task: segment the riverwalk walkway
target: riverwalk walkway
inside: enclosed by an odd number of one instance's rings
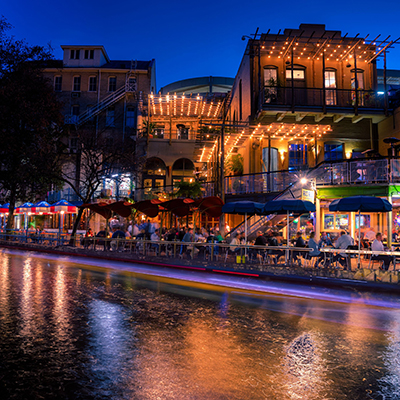
[[[312,260],[307,260],[307,249],[301,249],[280,247],[281,256],[278,264],[274,258],[260,257],[244,245],[240,255],[230,254],[228,245],[218,244],[218,254],[213,254],[212,247],[210,252],[200,251],[195,255],[193,251],[194,247],[185,254],[179,254],[180,243],[171,243],[176,247],[174,252],[169,254],[161,249],[156,250],[148,248],[145,242],[140,243],[141,251],[135,243],[130,243],[130,248],[125,245],[124,247],[114,246],[114,250],[103,244],[98,248],[94,246],[87,248],[81,245],[71,246],[67,244],[58,245],[54,243],[34,243],[0,239],[0,248],[28,251],[57,256],[78,256],[95,262],[112,261],[132,265],[145,267],[148,275],[155,274],[157,268],[161,268],[169,274],[174,270],[197,272],[203,281],[210,278],[207,273],[236,279],[245,278],[256,278],[260,281],[282,281],[307,284],[340,287],[351,287],[362,290],[380,290],[400,293],[400,286],[399,281],[400,275],[399,264],[391,266],[389,271],[381,270],[381,263],[371,263],[364,251],[360,260],[360,269],[357,264],[358,256],[357,251],[349,251],[349,269],[345,269],[338,263],[330,263],[321,268],[314,268]],[[299,250],[303,252],[302,264],[292,263],[292,253]],[[211,244],[204,244],[209,250]],[[166,246],[166,243],[159,244]]]

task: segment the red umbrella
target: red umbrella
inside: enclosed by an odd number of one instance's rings
[[[134,203],[132,207],[138,211],[139,211],[151,218],[153,218],[157,216],[159,211],[159,204],[162,202],[154,198],[154,200],[147,200]]]
[[[219,197],[215,196],[212,196],[204,198],[195,201],[196,208],[197,206],[201,212],[205,212],[209,215],[214,218],[219,218],[222,214],[222,207],[225,203]]]
[[[187,198],[189,199],[175,199],[164,202],[160,205],[166,210],[171,212],[178,217],[183,217],[188,215],[193,207],[195,203],[195,201],[191,199]]]
[[[129,217],[131,215],[132,207],[133,209],[133,204],[128,202],[123,201],[119,201],[114,203],[108,204],[107,208],[108,208],[119,215],[125,218]]]
[[[87,208],[99,214],[105,218],[106,219],[107,219],[111,218],[112,214],[112,212],[107,206],[109,205],[106,203],[89,203],[81,205],[80,208]]]

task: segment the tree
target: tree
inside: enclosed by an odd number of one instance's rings
[[[62,131],[62,122],[61,105],[57,100],[50,84],[41,73],[44,65],[52,59],[52,50],[37,46],[30,46],[23,40],[17,40],[12,36],[7,36],[7,32],[12,26],[1,16],[0,21],[0,179],[0,185],[10,204],[7,225],[7,229],[11,229],[13,225],[13,215],[16,202],[34,198],[47,192],[51,185],[57,185],[60,181],[56,178],[61,167],[60,160],[60,154]]]
[[[175,184],[175,186],[178,187],[178,190],[175,194],[176,197],[185,197],[194,199],[202,196],[201,188],[201,184],[197,181],[191,182],[180,181]]]
[[[70,186],[77,196],[84,204],[90,203],[96,192],[102,184],[104,179],[116,175],[133,171],[137,162],[135,155],[135,142],[130,138],[124,138],[118,135],[111,136],[104,132],[97,132],[95,127],[91,128],[90,124],[85,126],[77,127],[73,135],[77,140],[77,149],[76,154],[69,155],[67,160],[65,160],[61,175],[61,180]],[[71,244],[79,226],[84,210],[80,208],[74,223],[71,235]]]

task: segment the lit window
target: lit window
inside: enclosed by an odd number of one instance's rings
[[[327,161],[343,160],[343,144],[341,143],[326,143],[324,146],[324,159]]]
[[[296,169],[303,166],[307,164],[308,160],[307,150],[307,146],[302,143],[291,143],[293,144],[289,144],[289,170],[294,169]]]
[[[296,80],[304,80],[305,78],[305,70],[303,69],[293,69],[293,79]],[[286,79],[292,79],[292,69],[287,69],[286,72]]]

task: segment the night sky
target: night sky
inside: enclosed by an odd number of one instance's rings
[[[114,1],[70,0],[65,2],[21,0],[9,1],[3,0],[0,12],[14,27],[11,33],[18,39],[26,39],[29,44],[45,45],[50,42],[57,58],[62,59],[61,45],[104,45],[111,60],[148,60],[156,58],[157,89],[169,83],[186,78],[212,75],[235,77],[246,43],[240,39],[245,35],[251,35],[259,27],[259,32],[277,33],[279,29],[298,28],[301,23],[312,23],[325,24],[328,30],[340,30],[350,36],[371,34],[368,39],[372,39],[381,34],[380,40],[390,35],[392,40],[400,37],[400,26],[398,22],[400,11],[400,0],[387,0],[383,2],[374,2],[367,0],[322,2],[318,1],[301,2],[291,0],[275,2],[269,1],[207,0],[191,2],[178,0],[131,1],[125,0]],[[387,69],[400,69],[400,42],[388,55]],[[381,61],[377,67],[383,67]]]

